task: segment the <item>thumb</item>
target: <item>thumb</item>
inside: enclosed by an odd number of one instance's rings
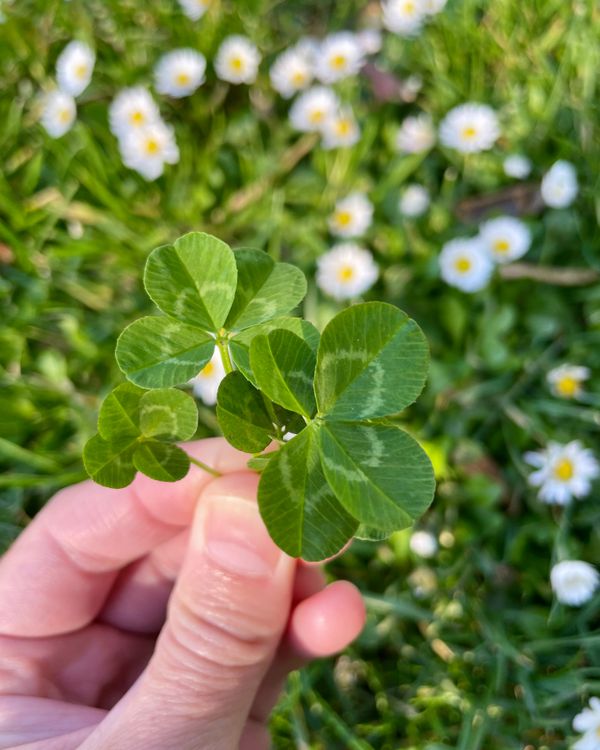
[[[237,747],[257,689],[271,662],[288,618],[296,562],[280,551],[270,538],[259,515],[256,497],[258,477],[246,471],[215,479],[204,491],[199,501],[185,560],[170,600],[166,623],[159,637],[153,657],[135,685],[82,745],[81,750],[97,750],[118,747],[122,750],[162,750],[166,747],[176,747],[180,750],[230,750]]]

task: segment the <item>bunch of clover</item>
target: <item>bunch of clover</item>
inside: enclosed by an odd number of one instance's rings
[[[302,301],[307,289],[303,272],[288,264],[275,262],[264,251],[253,249],[234,250],[216,238],[202,233],[191,233],[150,253],[144,274],[145,289],[163,315],[143,317],[127,327],[117,341],[116,360],[130,382],[118,386],[105,398],[99,413],[98,432],[84,447],[84,463],[94,481],[113,488],[129,485],[138,470],[156,480],[175,481],[185,476],[193,460],[174,442],[195,436],[198,416],[195,400],[181,388],[209,362],[217,346],[227,373],[218,390],[217,418],[224,437],[235,447],[253,455],[248,465],[261,473],[258,494],[259,510],[274,541],[288,554],[310,560],[322,559],[337,552],[352,537],[380,539],[410,524],[429,507],[435,484],[430,462],[419,444],[391,419],[416,399],[424,386],[428,365],[428,343],[417,324],[394,306],[376,301],[354,305],[335,316],[320,334],[314,326],[301,318],[285,316]]]

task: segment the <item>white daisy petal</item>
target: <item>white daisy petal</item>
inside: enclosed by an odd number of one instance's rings
[[[421,114],[407,117],[402,123],[396,135],[396,147],[400,152],[409,153],[421,153],[429,150],[436,143],[436,133],[430,116],[422,112]]]
[[[392,32],[404,37],[410,37],[415,36],[421,31],[427,15],[426,4],[424,0],[385,0],[382,3],[382,21],[385,28]]]
[[[360,129],[351,110],[343,109],[329,117],[325,121],[321,129],[322,137],[322,145],[324,149],[331,149],[345,147],[350,147],[357,143],[360,138]]]
[[[109,120],[111,132],[119,138],[131,130],[139,129],[160,121],[160,113],[158,107],[147,89],[140,86],[122,89],[112,101],[109,108]]]
[[[494,110],[486,105],[475,103],[465,103],[450,110],[440,124],[439,133],[440,142],[447,147],[455,149],[463,153],[475,153],[490,149],[501,135],[497,116]]]
[[[272,87],[282,96],[287,99],[308,86],[312,82],[314,73],[311,58],[307,51],[306,45],[297,45],[281,53],[273,63],[269,72]]]
[[[352,299],[360,296],[372,286],[378,278],[379,270],[370,252],[353,243],[342,243],[334,247],[318,259],[316,281],[320,289],[327,294],[337,300]]]
[[[336,203],[333,214],[329,217],[328,221],[330,232],[334,235],[345,238],[357,237],[363,235],[369,228],[372,222],[373,212],[373,205],[364,193],[354,192]]]
[[[124,164],[140,173],[145,179],[150,181],[156,179],[163,174],[165,164],[173,164],[179,161],[179,151],[175,139],[173,129],[169,126],[161,122],[155,122],[144,127],[133,129],[124,134],[119,143]]]
[[[525,156],[518,154],[514,154],[506,157],[503,163],[503,168],[506,175],[512,177],[519,179],[524,179],[530,174],[532,167],[531,161]]]
[[[566,560],[554,565],[551,571],[550,578],[552,588],[559,602],[573,606],[580,606],[590,600],[597,588],[600,581],[600,577],[597,570],[591,565],[583,561]]]
[[[52,91],[44,97],[43,109],[41,119],[42,125],[50,136],[54,138],[59,138],[71,129],[74,123],[76,116],[76,103],[72,96],[61,91]]]
[[[220,79],[233,84],[252,84],[256,79],[261,57],[255,45],[246,37],[239,35],[233,35],[226,38],[219,47],[214,63],[215,72]]]
[[[538,495],[540,500],[550,504],[565,505],[570,503],[573,498],[584,498],[591,492],[591,482],[600,475],[600,465],[591,451],[583,447],[579,441],[573,441],[564,445],[553,442],[549,443],[545,449],[537,452],[529,452],[524,455],[524,460],[538,470],[529,475],[529,483],[540,488]]]
[[[491,259],[500,264],[507,263],[518,259],[527,253],[531,244],[531,232],[525,223],[518,219],[510,216],[502,216],[483,223],[480,227],[480,238]]]
[[[316,77],[323,83],[329,84],[357,74],[364,63],[364,54],[356,35],[347,31],[329,34],[322,42],[316,59],[315,70]]]
[[[404,189],[399,202],[399,210],[402,215],[411,218],[416,218],[422,216],[427,210],[430,204],[430,197],[426,188],[418,184],[410,184]]]
[[[573,365],[565,363],[548,372],[546,378],[554,395],[564,398],[572,399],[577,398],[582,394],[583,390],[582,385],[591,375],[590,369],[586,367]]]
[[[560,208],[567,207],[573,203],[579,191],[577,177],[574,166],[569,162],[562,160],[555,162],[548,172],[544,176],[542,180],[540,190],[542,198],[546,205],[555,208]]]
[[[445,282],[465,292],[471,293],[481,290],[487,285],[493,271],[493,265],[478,238],[457,238],[446,243],[440,252],[439,261],[441,276]]]
[[[206,405],[211,406],[215,404],[217,400],[217,392],[220,384],[226,374],[223,365],[219,351],[216,349],[211,359],[199,373],[199,374],[189,381],[193,388],[194,395],[203,401]]]
[[[170,95],[175,98],[179,98],[191,95],[205,80],[206,61],[203,55],[193,49],[182,48],[163,55],[159,60],[154,71],[156,89],[158,93]]]
[[[336,115],[339,108],[339,101],[334,91],[328,87],[320,86],[314,86],[298,96],[290,109],[289,116],[292,126],[297,130],[303,132],[321,132],[326,122]]]
[[[179,0],[179,3],[185,15],[192,20],[199,20],[204,15],[208,8],[211,0]]]
[[[92,49],[85,43],[78,41],[71,41],[63,50],[56,61],[56,75],[59,88],[64,92],[75,97],[81,94],[90,83],[95,63],[95,55]]]

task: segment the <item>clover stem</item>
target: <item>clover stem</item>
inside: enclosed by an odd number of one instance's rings
[[[216,342],[218,347],[226,374],[228,374],[233,371],[233,367],[228,348],[227,342],[222,340],[221,338],[217,338]]]
[[[222,476],[222,473],[202,462],[188,455],[190,462],[213,476],[218,477]]]

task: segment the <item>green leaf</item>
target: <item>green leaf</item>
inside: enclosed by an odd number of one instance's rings
[[[405,528],[426,511],[433,497],[435,486],[432,466],[425,452],[413,438],[401,429],[390,425],[324,421],[320,432],[321,459],[325,475],[336,495],[347,511],[364,524],[386,531]]]
[[[121,334],[117,342],[116,351],[117,363],[129,380],[144,388],[155,388],[183,384],[196,375],[206,364],[212,356],[215,344],[214,340],[210,335],[196,327],[189,326],[167,317],[147,316],[133,322]]]
[[[268,335],[255,336],[250,346],[250,364],[255,379],[259,387],[271,400],[287,409],[304,415],[309,418],[314,414],[316,408],[313,387],[313,380],[316,361],[316,355],[306,343],[291,331],[280,329],[271,331]]]
[[[83,458],[85,468],[90,477],[99,484],[112,488],[121,488],[127,486],[133,481],[136,471],[132,460],[134,451],[137,444],[137,439],[127,435],[122,439],[109,442],[97,434],[88,440],[84,447]]]
[[[140,435],[139,422],[139,408],[140,400],[145,391],[130,383],[123,383],[115,388],[104,400],[99,410],[98,423],[98,429],[100,436],[106,440],[119,439],[129,437],[135,438]]]
[[[280,449],[271,459],[261,475],[258,492],[258,499],[261,515],[273,540],[289,555],[313,561],[321,560],[338,552],[355,532],[358,522],[350,516],[338,501],[325,480],[319,458],[319,424],[314,422]]]
[[[272,419],[267,410],[264,398],[261,393],[248,382],[241,373],[234,371],[226,376],[220,384],[217,396],[217,418],[224,436],[230,444],[240,450],[251,453],[257,453],[263,450],[271,441],[275,430]]]
[[[351,307],[335,316],[323,331],[318,351],[315,384],[316,399],[320,413],[339,420],[357,420],[395,414],[414,401],[423,388],[427,373],[429,357],[427,341],[419,326],[404,313],[392,305],[380,302],[370,302]]]
[[[235,297],[225,325],[227,329],[242,330],[284,314],[293,309],[305,296],[307,287],[305,277],[301,270],[292,265],[284,263],[275,263],[268,254],[260,250],[245,248],[234,251],[238,274],[238,281]]]
[[[170,438],[174,440],[187,440],[192,438],[196,432],[198,421],[198,411],[194,399],[183,391],[172,388],[165,388],[145,392],[140,401],[140,410],[139,423],[141,432],[145,437],[156,438]]]
[[[319,332],[312,324],[299,318],[289,317],[280,317],[245,330],[233,337],[230,342],[230,351],[235,364],[248,380],[256,384],[250,368],[249,349],[252,339],[259,335],[265,335],[277,329],[283,329],[291,331],[305,341],[312,350],[316,352],[319,341]]]
[[[247,462],[247,467],[255,472],[260,473],[265,469],[269,462],[273,454],[271,455],[262,455],[252,456]]]
[[[133,455],[133,463],[136,468],[150,478],[161,481],[170,482],[179,480],[187,474],[190,464],[188,455],[176,445],[153,440],[149,440],[138,445]]]
[[[237,272],[233,252],[225,243],[208,234],[193,232],[180,237],[174,244],[157,248],[149,256],[145,267],[144,282],[148,295],[163,312],[190,325],[216,332],[223,326],[233,302],[236,288]]]

